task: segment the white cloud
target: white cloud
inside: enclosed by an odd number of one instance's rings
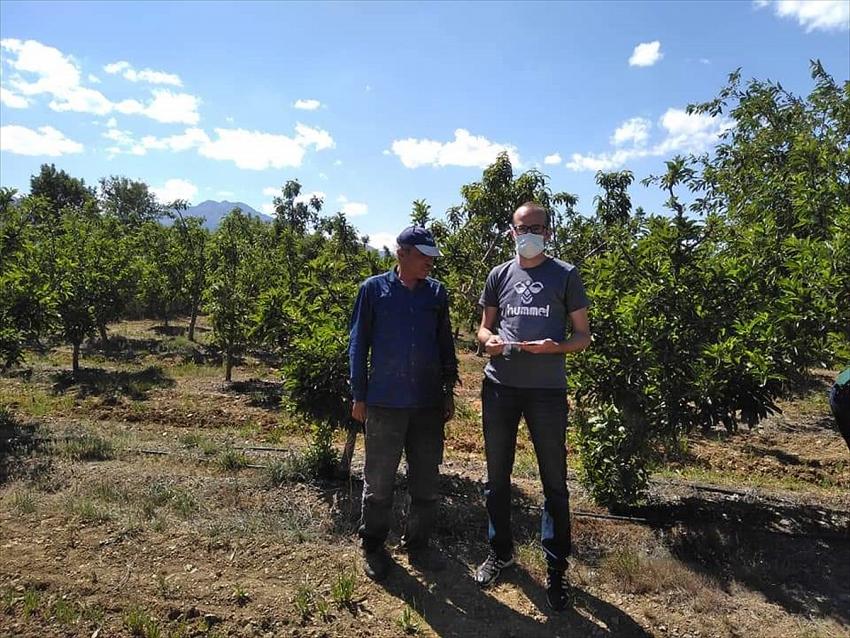
[[[612,144],[619,146],[628,142],[638,145],[645,143],[649,136],[649,131],[651,127],[651,122],[643,118],[636,117],[628,120],[616,129],[610,140]]]
[[[337,160],[334,161],[333,165],[336,166],[340,166],[343,164],[342,160],[337,159]]]
[[[269,216],[274,216],[276,211],[274,205],[270,203],[265,203],[260,206],[260,211],[265,214]]]
[[[194,184],[186,180],[175,178],[166,181],[164,186],[151,188],[151,190],[156,196],[161,203],[170,203],[178,199],[190,201],[198,194],[198,188]]]
[[[296,141],[303,146],[315,146],[316,150],[323,150],[329,148],[333,148],[335,144],[331,136],[327,131],[310,127],[297,122],[296,127]]]
[[[29,102],[26,98],[11,91],[3,87],[0,87],[0,103],[10,108],[19,109],[27,108],[29,106]]]
[[[296,167],[301,165],[306,150],[312,146],[316,151],[332,147],[334,143],[330,135],[324,130],[311,128],[298,124],[296,128],[296,136],[292,138],[288,136],[241,129],[228,129],[216,128],[217,139],[204,143],[199,150],[200,154],[212,159],[233,161],[239,168],[254,170],[264,170],[270,168]]]
[[[217,191],[217,196],[228,198],[226,197],[234,197],[235,193],[231,191],[223,190]]]
[[[589,154],[585,155],[577,153],[572,154],[570,161],[566,163],[567,168],[576,171],[609,171],[622,166],[629,160],[639,156],[643,156],[648,153],[631,153],[622,149],[611,154]]]
[[[117,121],[115,117],[111,117],[106,123],[107,128],[116,128],[117,126]]]
[[[111,63],[104,66],[103,69],[106,73],[111,74],[117,74],[123,71],[123,70],[131,68],[130,62],[125,61],[118,61],[120,62]]]
[[[386,247],[392,251],[396,245],[396,240],[398,233],[382,232],[368,234],[369,238],[369,245],[373,247],[381,249],[381,248]]]
[[[141,142],[144,147],[149,149],[164,150],[169,150],[173,152],[180,152],[209,143],[209,137],[201,128],[186,128],[184,133],[163,138],[157,138],[153,136],[146,136],[142,138]]]
[[[179,152],[202,146],[204,144],[209,142],[209,138],[203,130],[198,128],[187,128],[184,133],[162,138],[151,136],[145,136],[139,140],[135,139],[130,131],[121,131],[112,127],[102,136],[118,144],[106,150],[112,154],[120,154],[145,155],[148,150],[168,150],[174,152]]]
[[[166,84],[181,87],[183,81],[175,74],[149,69],[144,69],[137,71],[128,61],[120,61],[103,66],[103,70],[110,74],[116,74],[121,73],[124,78],[132,82],[146,82],[152,84]]]
[[[60,112],[73,111],[71,112],[93,113],[99,115],[106,115],[116,108],[103,94],[96,90],[84,87],[75,87],[59,94],[53,93],[56,97],[49,103],[49,107],[53,110]],[[140,104],[136,112],[141,110]]]
[[[713,117],[703,114],[689,114],[681,109],[669,108],[658,121],[665,133],[665,137],[652,146],[646,145],[650,123],[645,119],[647,138],[640,134],[628,136],[623,132],[620,137],[621,143],[631,140],[633,146],[626,148],[619,148],[613,152],[590,154],[574,153],[566,164],[567,168],[576,171],[608,171],[620,168],[630,161],[647,157],[670,156],[677,153],[699,153],[704,152],[713,146],[723,132],[732,126],[731,120],[723,117]],[[611,144],[617,144],[617,131],[643,131],[642,127],[625,127],[629,123],[642,118],[632,118],[617,129],[611,139]]]
[[[65,56],[57,49],[46,46],[34,40],[23,41],[16,39],[2,39],[0,43],[0,47],[15,55],[11,57],[6,57],[6,61],[13,69],[39,75],[37,82],[29,83],[18,80],[22,91],[28,95],[32,95],[44,92],[51,92],[55,93],[72,89],[78,86],[80,81],[80,74],[76,66],[71,59]]]
[[[115,144],[106,148],[107,153],[109,153],[108,159],[113,159],[115,155],[124,154],[128,154],[138,156],[142,156],[146,155],[148,150],[145,146],[134,139],[131,132],[114,128],[110,128],[103,135],[103,137],[112,141]]]
[[[41,155],[55,157],[67,154],[81,153],[84,149],[83,145],[66,137],[63,133],[50,126],[43,126],[35,130],[22,126],[14,125],[0,126],[0,150],[22,155],[37,156]]]
[[[88,81],[94,84],[98,84],[102,82],[101,81],[98,77],[93,74],[88,74]]]
[[[277,196],[281,193],[281,189],[274,187],[265,187],[262,191],[262,195],[272,197]]]
[[[778,17],[796,19],[799,25],[805,28],[806,33],[816,30],[831,31],[850,30],[850,3],[846,0],[780,0],[771,3],[764,0],[753,3],[758,9],[773,4],[774,12]]]
[[[197,124],[200,118],[197,111],[200,101],[197,97],[184,93],[173,93],[166,89],[153,90],[154,100],[141,111],[146,116],[163,123],[170,123]]]
[[[323,172],[320,172],[318,175],[320,179],[327,181],[329,179],[327,174]]]
[[[482,136],[474,136],[464,129],[456,129],[454,141],[444,143],[432,140],[409,138],[401,140],[394,140],[391,145],[391,151],[400,158],[403,165],[408,168],[416,168],[424,165],[439,166],[485,167],[494,161],[500,152],[506,151],[515,166],[520,162],[518,152],[514,146],[492,142]]]
[[[560,154],[556,152],[555,154],[547,155],[544,159],[544,164],[551,165],[560,164],[562,161]]]
[[[285,136],[238,129],[220,129],[214,129],[218,137],[215,142],[211,142],[200,148],[201,155],[212,159],[233,161],[240,168],[256,170],[263,170],[271,167],[278,168],[296,166],[300,166],[305,150],[292,139]]]
[[[299,99],[292,105],[296,109],[312,111],[317,109],[321,107],[322,105],[320,101],[313,99]]]
[[[653,65],[660,60],[663,56],[660,50],[661,42],[656,40],[652,42],[638,44],[634,49],[629,61],[629,66],[639,66],[644,67]]]
[[[10,83],[17,92],[27,96],[46,94],[52,97],[48,107],[62,113],[68,111],[106,115],[113,112],[142,115],[163,123],[177,123],[196,124],[199,120],[197,109],[200,101],[197,97],[183,93],[175,94],[167,90],[153,90],[153,99],[145,103],[135,99],[127,99],[114,103],[99,91],[82,85],[80,69],[74,60],[57,49],[33,40],[2,39],[0,47],[11,53],[5,60],[14,70],[33,75],[35,80],[28,81],[19,75],[14,76]],[[130,63],[120,62],[104,67],[107,72],[115,73],[128,68]]]
[[[334,142],[330,134],[323,130],[311,128],[298,124],[294,137],[257,131],[215,128],[215,140],[201,128],[194,127],[186,128],[183,133],[162,138],[146,136],[136,140],[128,131],[109,131],[103,135],[118,144],[107,149],[111,154],[127,154],[144,155],[149,150],[163,150],[178,152],[194,149],[202,156],[212,159],[233,161],[239,168],[254,170],[300,166],[307,150],[321,150],[332,147]]]
[[[349,201],[344,195],[340,195],[336,201],[342,205],[340,210],[348,217],[353,217],[366,215],[368,212],[368,205],[365,203]]]

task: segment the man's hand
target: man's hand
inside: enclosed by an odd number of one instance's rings
[[[534,341],[522,342],[519,347],[524,351],[534,354],[556,354],[562,352],[560,344],[552,339],[548,339]]]
[[[502,339],[499,335],[491,335],[484,345],[485,351],[492,356],[497,356],[503,354],[504,343]]]
[[[367,416],[367,407],[365,401],[354,401],[352,407],[351,415],[354,420],[360,423],[365,424]]]
[[[453,394],[450,393],[445,395],[444,400],[444,410],[443,415],[445,423],[453,419],[455,412],[455,406]]]

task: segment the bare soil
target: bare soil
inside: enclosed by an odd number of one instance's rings
[[[699,434],[657,472],[648,504],[615,514],[595,506],[576,482],[571,480],[574,548],[570,574],[576,591],[573,608],[558,615],[547,610],[543,588],[546,567],[537,541],[542,497],[529,442],[521,436],[515,470],[514,525],[519,563],[494,588],[482,592],[470,574],[486,553],[479,393],[482,359],[463,352],[458,416],[448,429],[436,546],[449,565],[440,573],[417,570],[397,546],[404,505],[405,479],[403,466],[397,479],[396,524],[389,541],[395,565],[387,581],[376,585],[362,574],[356,540],[362,454],[359,441],[350,480],[272,483],[267,466],[305,448],[310,428],[281,410],[281,383],[268,356],[247,356],[228,384],[201,322],[198,345],[185,340],[185,321],[164,330],[151,321],[135,321],[112,326],[113,348],[91,347],[84,352],[81,376],[70,378],[70,349],[59,345],[29,354],[24,368],[0,379],[0,448],[0,636],[341,636],[576,636],[781,637],[850,636],[850,453],[831,425],[824,396],[828,374],[752,432]]]

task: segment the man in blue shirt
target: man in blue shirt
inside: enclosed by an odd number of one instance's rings
[[[371,277],[362,283],[351,318],[349,356],[353,398],[352,417],[365,425],[365,465],[360,526],[365,572],[371,579],[381,580],[387,576],[391,560],[384,546],[391,522],[394,480],[402,453],[407,457],[409,508],[403,542],[414,562],[429,560],[428,543],[438,504],[438,468],[443,456],[444,424],[454,415],[453,388],[457,379],[457,363],[449,317],[447,293],[442,283],[428,277],[435,258],[441,254],[431,233],[424,228],[413,226],[403,230],[397,239],[397,267],[386,273]]]

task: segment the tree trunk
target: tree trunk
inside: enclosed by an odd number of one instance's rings
[[[225,360],[226,372],[225,380],[229,382],[232,380],[232,376],[233,360],[231,354],[227,352]]]
[[[76,341],[73,345],[72,366],[72,371],[75,376],[79,370],[79,363],[80,343]]]
[[[101,347],[105,349],[108,345],[108,338],[106,324],[102,324],[98,326],[101,342]]]
[[[194,334],[197,316],[197,304],[193,304],[191,312],[190,325],[189,324],[188,338],[191,342],[195,342]]]

